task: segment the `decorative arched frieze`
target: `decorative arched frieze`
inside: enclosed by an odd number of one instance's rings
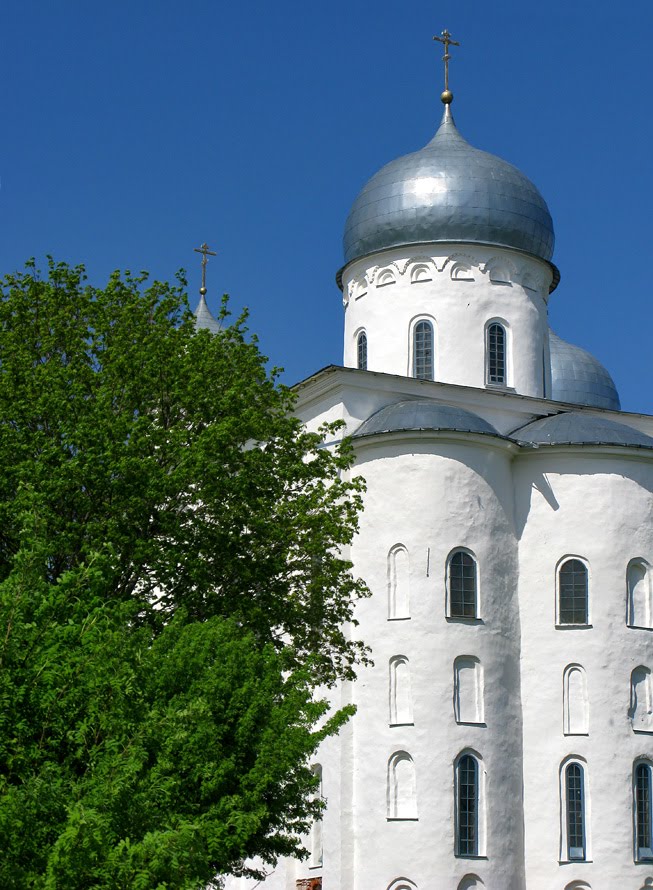
[[[366,275],[362,274],[352,279],[349,283],[347,289],[348,296],[350,300],[356,300],[366,295],[368,288],[368,283]]]
[[[412,258],[407,265],[405,270],[409,275],[411,284],[432,281],[437,273],[437,268],[434,262],[431,258],[420,258]]]
[[[515,265],[508,257],[496,256],[487,260],[481,267],[481,271],[488,275],[490,282],[496,284],[511,285],[518,277],[518,273]]]
[[[413,821],[418,819],[417,806],[416,777],[414,763],[411,756],[405,751],[397,751],[390,758],[388,764],[387,787],[387,819],[392,820],[406,820]]]
[[[570,664],[564,669],[563,678],[563,734],[568,735],[589,735],[589,706],[586,673],[583,667],[579,664]]]
[[[412,696],[409,660],[406,656],[396,655],[391,658],[389,662],[389,725],[404,725],[413,724]]]
[[[649,629],[653,628],[653,610],[651,576],[651,569],[647,561],[641,558],[635,558],[628,564],[626,576],[627,584],[627,624],[632,627]]]
[[[440,271],[444,272],[447,267],[449,267],[449,275],[452,281],[474,281],[476,278],[476,270],[480,267],[477,258],[470,254],[459,252],[446,256]]]
[[[632,670],[629,715],[633,731],[638,732],[653,733],[653,693],[651,671],[647,666],[641,665]]]
[[[393,263],[387,266],[377,268],[374,281],[375,286],[379,288],[395,284],[399,274],[399,270],[396,264]]]
[[[387,575],[388,585],[388,620],[410,618],[409,567],[409,560],[407,548],[402,544],[396,544],[391,549],[388,555]]]
[[[483,688],[483,677],[482,666],[479,659],[474,656],[464,655],[456,658],[454,662],[454,713],[456,722],[466,724],[484,724]]]

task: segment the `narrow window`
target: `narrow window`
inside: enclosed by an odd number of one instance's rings
[[[585,860],[585,816],[584,793],[584,778],[583,769],[579,763],[569,763],[565,770],[566,816],[567,840],[567,855],[569,860]]]
[[[589,731],[589,707],[587,689],[586,675],[582,666],[576,664],[565,667],[563,678],[563,731],[565,735],[587,735]]]
[[[410,670],[408,659],[402,655],[390,658],[390,725],[404,725],[413,723]]]
[[[455,718],[458,723],[478,724],[483,722],[483,704],[482,669],[479,659],[473,656],[459,656],[454,663],[454,710]]]
[[[413,376],[420,379],[433,380],[434,376],[434,366],[433,325],[428,321],[423,320],[416,323],[413,333]]]
[[[476,561],[470,554],[464,551],[457,551],[449,558],[448,571],[449,617],[456,618],[477,618],[477,578]]]
[[[314,820],[311,829],[310,848],[310,868],[316,868],[321,867],[323,863],[323,831],[322,818]],[[314,792],[314,798],[320,801],[323,797],[322,778],[322,766],[316,765],[311,769],[320,783]]]
[[[357,342],[357,368],[363,370],[367,370],[367,337],[364,331],[358,335]]]
[[[493,384],[506,385],[506,333],[504,328],[501,324],[494,322],[487,327],[486,337],[487,373],[487,383]]]
[[[652,795],[651,780],[651,766],[646,763],[638,763],[635,770],[635,834],[636,856],[637,861],[648,861],[653,860],[653,840],[651,810]]]
[[[458,761],[456,773],[457,807],[456,842],[456,855],[461,856],[478,856],[479,791],[478,778],[478,762],[470,755],[463,755]]]
[[[407,549],[399,543],[390,552],[388,556],[388,620],[408,618],[410,614],[409,609],[409,563]]]
[[[568,559],[560,566],[558,576],[559,598],[559,612],[558,619],[560,624],[577,625],[586,625],[588,621],[588,574],[586,565],[578,559]]]
[[[647,667],[641,665],[634,669],[631,675],[631,694],[630,715],[633,731],[638,732],[653,733],[653,692],[651,680],[651,670]]]
[[[406,820],[417,820],[416,781],[414,763],[409,754],[404,751],[395,753],[390,759],[388,766],[387,819]]]
[[[628,620],[630,626],[650,629],[652,625],[651,592],[650,576],[647,565],[641,559],[630,563],[627,570]]]

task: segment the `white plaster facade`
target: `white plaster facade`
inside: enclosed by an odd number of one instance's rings
[[[282,862],[262,885],[270,890],[321,887],[325,890],[639,890],[653,886],[653,861],[637,843],[635,769],[653,763],[653,608],[649,567],[653,565],[653,449],[637,435],[653,436],[653,417],[553,401],[547,303],[554,272],[547,261],[518,250],[482,244],[445,243],[395,246],[354,260],[343,270],[344,367],[330,366],[299,385],[298,413],[311,429],[327,420],[342,419],[348,436],[383,408],[408,402],[465,412],[492,426],[494,433],[447,424],[407,425],[355,436],[356,467],[367,483],[361,526],[349,556],[373,593],[357,607],[358,633],[372,648],[374,665],[337,691],[333,705],[354,701],[358,712],[337,738],[329,739],[319,754],[326,811],[307,862]],[[536,420],[571,413],[597,425],[616,420],[634,432],[632,442],[593,441],[522,442],[517,431]],[[469,754],[477,765],[473,852],[460,851],[457,766]],[[476,603],[473,617],[456,615],[451,603],[449,562],[458,551],[475,560]],[[572,559],[587,580],[587,620],[569,622],[561,611],[559,568]],[[413,325],[427,318],[435,331],[433,380],[413,378]],[[501,384],[488,382],[487,326],[498,320],[506,332],[506,376]],[[567,776],[582,775],[582,850],[570,837]],[[358,335],[367,336],[367,369],[358,368]],[[229,880],[230,890],[253,890],[255,881]]]

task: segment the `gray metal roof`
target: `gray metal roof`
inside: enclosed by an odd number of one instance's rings
[[[198,305],[194,312],[196,319],[195,326],[196,330],[203,329],[207,329],[214,333],[218,333],[221,329],[220,324],[212,314],[207,305],[204,294],[202,294]]]
[[[434,138],[421,150],[392,161],[372,177],[356,198],[346,222],[344,237],[345,263],[384,248],[427,242],[452,242],[481,243],[515,248],[549,261],[553,255],[554,235],[552,220],[546,203],[533,183],[512,165],[495,156],[472,147],[459,133],[447,104],[441,124]]]
[[[592,417],[582,412],[566,412],[534,421],[511,433],[511,438],[520,443],[543,445],[594,445],[598,444],[637,447],[653,449],[653,439],[645,434],[624,424],[605,418]]]
[[[496,429],[482,418],[468,411],[426,400],[407,400],[388,405],[376,412],[363,422],[353,434],[354,438],[396,431],[421,430],[442,430],[477,433],[495,436],[500,436]]]
[[[551,399],[582,405],[616,410],[620,410],[620,399],[614,383],[609,373],[602,364],[587,351],[563,340],[550,330],[549,335],[551,362],[552,386]]]

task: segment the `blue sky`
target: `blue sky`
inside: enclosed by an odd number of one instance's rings
[[[4,136],[0,145],[0,272],[13,271],[32,255],[86,263],[93,283],[102,284],[113,268],[148,269],[154,277],[170,279],[179,267],[187,268],[193,306],[199,284],[199,259],[192,249],[205,240],[219,252],[209,266],[209,303],[215,310],[222,292],[230,292],[234,309],[247,305],[264,351],[291,384],[327,364],[342,361],[342,304],[333,276],[342,262],[341,236],[347,212],[360,187],[383,163],[426,144],[441,116],[441,48],[430,39],[446,26],[461,43],[450,69],[457,125],[468,141],[515,164],[535,182],[550,206],[558,238],[554,257],[563,279],[550,304],[552,325],[560,335],[594,352],[613,374],[625,409],[653,414],[651,343],[653,201],[651,44],[653,3],[640,2],[523,2],[343,0],[230,3],[201,0],[116,0],[106,2],[7,0],[0,11],[0,93]]]

